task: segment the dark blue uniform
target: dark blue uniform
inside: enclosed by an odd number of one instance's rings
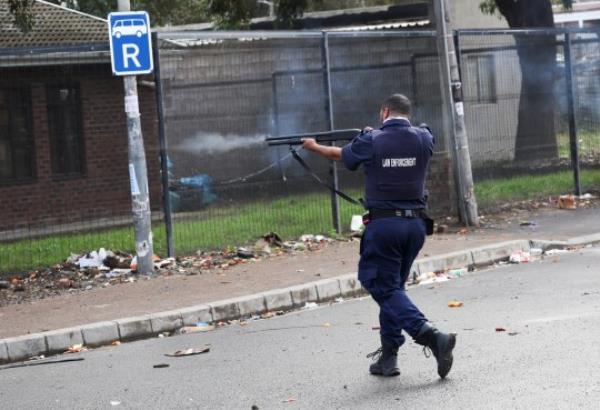
[[[366,194],[365,207],[369,209],[420,210],[426,207],[425,177],[428,164],[433,153],[434,139],[427,128],[413,127],[407,119],[389,119],[377,130],[362,133],[342,149],[342,159],[347,169],[356,170],[362,163],[366,177]],[[410,269],[425,240],[426,232],[425,221],[420,218],[407,218],[392,216],[372,220],[366,227],[361,244],[358,278],[380,307],[381,337],[390,343],[400,346],[405,342],[402,329],[415,338],[427,320],[405,293],[405,283],[410,273]]]

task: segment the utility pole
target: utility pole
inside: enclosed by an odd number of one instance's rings
[[[446,135],[450,135],[453,146],[456,178],[458,189],[459,211],[462,222],[469,226],[478,226],[478,209],[474,189],[470,156],[467,135],[464,118],[464,106],[462,96],[462,86],[456,53],[452,34],[448,34],[447,26],[450,21],[446,0],[432,0],[437,38],[437,46],[440,63],[441,81],[441,89],[444,111],[444,131]]]
[[[128,75],[123,77],[125,100],[125,109],[127,118],[129,171],[131,187],[133,220],[134,222],[135,244],[137,260],[137,270],[139,274],[151,275],[154,271],[153,260],[153,248],[151,226],[151,214],[148,187],[147,168],[141,126],[137,88],[137,80],[135,75]],[[118,0],[118,11],[130,11],[130,0]]]

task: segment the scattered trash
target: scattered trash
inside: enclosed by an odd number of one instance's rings
[[[448,307],[452,308],[456,308],[464,306],[462,301],[453,300],[449,302],[448,303]]]
[[[113,400],[114,401],[110,401],[111,406],[119,406],[121,403],[121,401]]]
[[[531,261],[531,256],[529,252],[522,251],[518,251],[511,254],[509,258],[509,262],[517,264],[520,263],[527,263]]]
[[[468,234],[468,229],[464,228],[460,229],[457,233],[460,235],[464,235]]]
[[[209,352],[210,351],[210,347],[205,347],[201,348],[190,348],[182,350],[178,350],[172,353],[168,353],[164,356],[171,357],[179,357],[197,355]]]
[[[439,234],[444,234],[448,232],[449,228],[449,226],[445,224],[441,224],[437,226],[436,233]]]
[[[170,365],[166,363],[161,363],[153,365],[153,368],[168,368]]]
[[[84,352],[88,350],[83,344],[76,344],[74,345],[69,347],[66,351],[68,353],[75,353]]]
[[[506,330],[505,328],[501,327],[496,327],[495,330],[497,332],[505,332]]]
[[[336,298],[334,302],[337,303],[343,303],[344,301],[345,300],[341,297],[337,298]]]
[[[372,326],[372,330],[380,330],[380,326]]]
[[[577,206],[575,200],[575,196],[573,195],[560,195],[558,199],[558,207],[561,209],[576,209]]]
[[[29,360],[29,361],[11,364],[0,366],[0,370],[16,368],[35,366],[42,365],[62,363],[79,361],[83,361],[85,359],[81,357],[70,358],[66,358],[43,360],[44,356],[41,356],[41,359],[33,360]]]
[[[459,269],[452,269],[448,271],[447,276],[450,278],[459,278],[467,274],[468,270],[469,269],[461,268]]]
[[[260,318],[263,319],[269,319],[278,315],[284,314],[283,313],[283,311],[275,312],[277,311],[268,311],[260,315]]]
[[[305,270],[303,269],[297,269],[296,272],[299,273],[305,272]]]
[[[324,322],[326,323],[323,323],[322,327],[331,327],[331,324],[328,322]]]
[[[114,341],[110,344],[113,346],[117,346],[121,345],[121,341],[117,340]]]
[[[259,407],[256,405],[252,405],[251,408],[251,410],[259,410]]]
[[[509,336],[513,336],[518,335],[518,332],[509,332],[508,334]]]
[[[137,262],[137,256],[134,256],[131,261],[130,268],[132,270],[136,270],[137,268],[138,263]],[[153,257],[153,261],[155,264],[160,261],[160,257],[154,254]]]
[[[110,255],[104,248],[100,248],[99,251],[93,251],[88,254],[81,257],[74,263],[83,269],[86,268],[95,268],[109,270],[108,266],[104,266],[104,261],[109,255],[114,256],[111,251]]]
[[[444,282],[450,280],[450,279],[446,273],[441,272],[437,273],[433,272],[427,272],[429,273],[422,274],[417,277],[416,282],[420,285],[425,285],[440,282]]]
[[[533,227],[537,226],[537,223],[532,221],[521,221],[519,225],[522,227],[529,226],[533,226]]]
[[[168,266],[175,264],[176,262],[175,258],[171,258],[173,257],[158,261],[155,261],[154,265],[155,269],[162,269]]]
[[[570,252],[569,250],[565,249],[551,249],[544,252],[545,257],[546,256],[553,256],[557,255],[566,254]]]
[[[597,198],[593,195],[589,193],[587,193],[582,195],[581,195],[577,198],[580,200],[589,200]]]
[[[350,230],[353,232],[359,232],[363,230],[364,229],[363,220],[361,215],[353,215],[351,219]]]
[[[543,250],[540,248],[531,248],[529,252],[532,258],[534,257],[538,257],[542,255],[543,254]]]
[[[314,302],[306,302],[304,306],[302,308],[303,310],[307,310],[314,309],[318,308],[318,304]]]
[[[137,258],[132,254],[114,249],[101,248],[78,254],[70,254],[64,262],[53,266],[9,277],[0,277],[0,307],[8,305],[34,301],[66,293],[76,293],[123,284],[133,283],[143,279],[134,271],[137,266]],[[199,251],[192,255],[175,258],[161,259],[154,254],[154,263],[156,276],[187,275],[201,275],[215,269],[222,271],[236,265],[257,261],[262,258],[300,251],[320,251],[332,240],[322,235],[304,235],[296,241],[283,242],[280,236],[274,232],[269,232],[262,237],[254,247],[242,248],[229,248],[218,251]],[[226,285],[233,282],[224,279],[221,284]],[[298,269],[298,274],[306,271]]]
[[[255,257],[252,251],[251,251],[246,248],[241,247],[237,249],[237,256],[241,258],[248,259],[253,258]]]
[[[211,331],[215,329],[215,326],[209,324],[205,322],[199,322],[194,326],[185,326],[180,329],[179,329],[178,333],[181,334],[195,333],[200,332],[204,332]]]
[[[283,400],[283,403],[288,403],[295,402],[298,400],[295,398],[291,397],[285,400]]]

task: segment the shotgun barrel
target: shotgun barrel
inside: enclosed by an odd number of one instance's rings
[[[265,140],[269,146],[284,145],[301,145],[304,138],[315,138],[317,142],[348,141],[356,137],[361,131],[360,129],[341,129],[329,131],[309,133],[293,134],[271,137],[266,138]]]

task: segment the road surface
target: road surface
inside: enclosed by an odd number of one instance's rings
[[[399,359],[402,374],[398,378],[385,379],[369,375],[366,354],[378,348],[376,305],[368,297],[240,325],[232,325],[209,332],[135,342],[81,353],[85,361],[24,368],[0,370],[0,408],[10,409],[252,409],[329,409],[599,409],[600,402],[600,249],[591,248],[527,264],[511,265],[474,273],[448,282],[411,288],[410,295],[440,329],[458,332],[454,367],[445,382],[438,379],[433,358],[427,359],[419,346],[410,341],[402,348]],[[163,354],[189,347],[201,347],[209,344],[210,353],[191,357],[169,358]],[[448,308],[449,300],[464,301],[463,308]],[[169,368],[152,368],[159,363],[169,364]]]

